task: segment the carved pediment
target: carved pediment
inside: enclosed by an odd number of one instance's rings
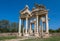
[[[31,13],[29,9],[27,4],[26,7],[21,11],[19,12],[22,14],[26,14],[26,12],[29,16]]]

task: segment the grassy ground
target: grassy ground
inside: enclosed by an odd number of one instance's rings
[[[22,40],[23,41],[60,41],[60,36],[55,36],[47,38],[42,38],[30,39]],[[0,41],[2,40],[6,40],[15,39],[16,41],[17,37],[15,36],[7,36],[5,37],[0,37]],[[18,38],[20,39],[22,38]],[[20,40],[20,41],[21,41],[21,40]]]
[[[12,39],[16,39],[18,37],[14,36],[6,36],[4,37],[0,37],[0,40]]]
[[[27,39],[22,41],[60,41],[60,36],[55,36],[53,37],[48,38],[44,39],[42,38],[32,39]]]

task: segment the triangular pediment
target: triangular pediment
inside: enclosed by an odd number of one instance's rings
[[[26,14],[30,15],[31,13],[29,9],[28,5],[26,5],[24,9],[19,13],[24,14],[28,13]]]

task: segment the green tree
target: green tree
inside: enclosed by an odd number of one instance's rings
[[[14,23],[11,23],[11,26],[12,32],[17,32],[17,28],[18,26],[16,22],[12,22]]]
[[[0,28],[1,28],[0,32],[7,32],[9,27],[8,28],[9,22],[8,20],[1,20],[0,23]]]

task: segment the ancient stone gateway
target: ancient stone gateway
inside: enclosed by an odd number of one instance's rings
[[[26,5],[26,7],[24,9],[20,11],[20,17],[19,17],[19,36],[27,36],[28,37],[28,36],[35,36],[35,37],[49,37],[49,26],[48,26],[48,11],[45,6],[42,5],[39,5],[37,4],[35,5],[35,8],[32,9],[32,11],[30,11],[28,5]],[[21,28],[22,28],[21,26],[23,24],[23,32],[21,32]],[[32,27],[32,24],[34,24],[34,29],[32,30],[33,27]],[[24,22],[27,22],[24,24]],[[44,28],[45,28],[45,31]],[[46,24],[44,25],[44,24]],[[26,25],[24,26],[24,25]],[[25,21],[24,21],[25,20]],[[26,27],[25,27],[26,26]]]

